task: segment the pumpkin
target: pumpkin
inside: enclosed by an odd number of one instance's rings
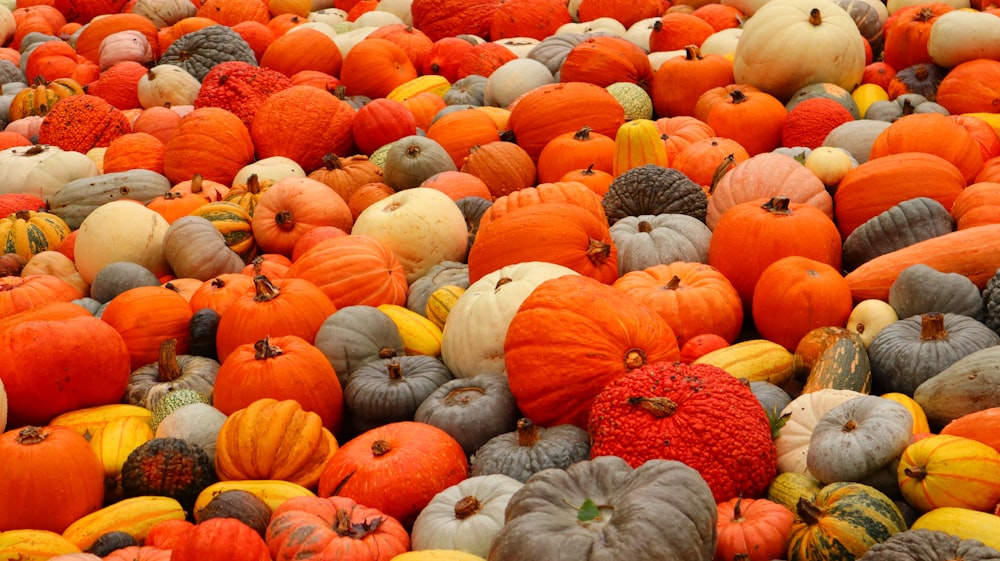
[[[982,58],[963,62],[952,68],[939,85],[936,100],[952,114],[974,113],[979,112],[992,113],[991,100],[995,98],[996,94],[993,78],[1000,70],[1000,61]]]
[[[829,132],[841,124],[853,120],[850,112],[839,103],[832,99],[818,97],[804,100],[796,104],[794,108],[790,110],[782,128],[781,139],[782,146],[791,147],[800,146],[812,149],[820,147]]]
[[[390,358],[404,355],[404,344],[398,328],[391,318],[384,312],[375,307],[366,305],[353,305],[340,308],[325,320],[316,334],[315,345],[324,353],[336,372],[343,388],[352,372],[367,363],[382,358]]]
[[[568,557],[576,559],[592,559],[605,555],[615,558],[640,558],[656,561],[684,558],[694,561],[706,561],[713,558],[717,540],[717,512],[709,487],[695,470],[677,461],[652,460],[632,469],[622,458],[603,456],[590,460],[576,463],[564,470],[545,470],[534,477],[512,496],[507,507],[505,525],[496,536],[490,548],[489,558],[499,561]],[[647,548],[640,536],[669,535],[677,537],[660,542],[656,548]],[[662,515],[629,517],[619,515],[634,510],[651,508]],[[615,539],[608,538],[613,531]]]
[[[254,117],[262,104],[270,95],[292,86],[291,80],[279,72],[266,68],[259,67],[243,61],[227,61],[214,66],[205,76],[193,104],[195,108],[206,107],[218,107],[226,109],[240,117],[246,126],[250,128]]]
[[[706,90],[696,101],[694,115],[708,124],[718,136],[733,140],[743,147],[750,156],[773,150],[781,145],[782,133],[788,113],[784,105],[777,97],[742,82]]]
[[[390,40],[379,37],[370,37],[360,41],[344,55],[339,75],[341,84],[345,86],[348,95],[363,95],[374,99],[384,97],[396,87],[418,76],[417,70],[402,48]],[[423,28],[418,26],[424,32]]]
[[[104,497],[103,466],[85,439],[68,428],[55,426],[26,426],[20,429],[9,431],[0,436],[1,459],[5,473],[18,476],[5,478],[0,484],[0,494],[5,505],[9,505],[0,516],[0,527],[5,531],[20,529],[36,529],[60,533],[77,519],[100,508]],[[53,465],[60,465],[59,470],[45,469]]]
[[[419,135],[410,135],[393,142],[387,149],[384,161],[384,174],[382,180],[388,185],[398,191],[418,186],[425,180],[438,173],[448,171],[458,171],[455,163],[448,151],[438,142],[434,139]]]
[[[319,495],[325,497],[333,495],[351,498],[378,509],[398,520],[406,527],[411,527],[419,513],[437,493],[467,478],[468,474],[468,462],[460,444],[448,434],[434,426],[408,421],[391,423],[371,429],[350,440],[326,463],[319,481]]]
[[[982,168],[983,157],[978,144],[967,129],[954,120],[937,113],[923,113],[903,116],[894,122],[876,137],[871,148],[870,159],[876,159],[883,156],[913,152],[934,154],[954,164],[965,179],[966,183],[971,183]],[[935,139],[934,143],[929,142],[931,138]]]
[[[167,393],[184,388],[193,389],[207,396],[211,396],[219,365],[215,360],[199,356],[177,354],[177,339],[166,339],[160,344],[158,357],[155,362],[136,369],[130,376],[125,398],[128,403],[145,407],[151,410]]]
[[[221,233],[227,247],[241,257],[245,263],[251,262],[257,255],[258,249],[252,231],[252,218],[249,212],[238,204],[230,201],[223,200],[208,203],[199,207],[190,213],[190,215],[206,219]]]
[[[991,407],[969,413],[950,421],[940,429],[939,434],[965,437],[986,444],[996,449],[1000,450],[992,429],[995,424],[995,418],[1000,412],[1000,408]]]
[[[298,497],[290,499],[277,508],[267,529],[266,539],[271,556],[275,561],[289,561],[293,559],[354,556],[375,561],[388,561],[396,555],[409,550],[410,540],[405,529],[398,520],[374,507],[364,506],[345,496],[325,497]],[[301,539],[304,534],[308,539]]]
[[[453,110],[447,111],[436,116],[426,133],[427,138],[433,140],[441,145],[449,155],[456,168],[460,168],[473,147],[486,145],[500,139],[499,132],[496,124],[491,117],[482,111],[475,110],[471,107],[455,106]]]
[[[522,412],[542,426],[569,422],[583,427],[591,400],[606,383],[625,372],[651,362],[679,359],[679,352],[672,331],[662,317],[623,293],[584,276],[570,275],[544,281],[529,294],[510,321],[504,344],[505,364],[512,391]],[[550,374],[542,379],[534,374],[540,369],[546,369]],[[551,322],[563,326],[558,330],[550,329]],[[559,353],[552,355],[552,349],[559,349]]]
[[[990,361],[995,360],[997,349],[995,345],[974,352],[959,359],[933,377],[919,385],[913,394],[913,398],[924,410],[932,430],[936,430],[950,422],[967,414],[999,406],[989,390],[996,381],[996,370]]]
[[[214,467],[216,442],[219,430],[227,418],[225,414],[208,404],[197,402],[178,407],[170,412],[156,425],[155,438],[170,437],[180,438],[201,448]]]
[[[192,507],[197,496],[206,487],[216,481],[216,475],[211,460],[201,448],[182,439],[173,437],[161,437],[152,439],[135,448],[124,461],[121,470],[122,486],[126,497],[148,496],[152,495],[172,497],[187,509]]]
[[[468,378],[457,378],[444,382],[421,402],[413,415],[413,420],[436,426],[454,437],[462,446],[467,455],[472,456],[481,446],[494,437],[505,432],[517,422],[517,407],[506,377],[486,373]]]
[[[502,197],[521,189],[536,186],[536,166],[528,154],[518,145],[507,142],[489,142],[470,149],[459,169],[480,178],[486,184],[492,198]]]
[[[856,24],[850,15],[833,2],[809,2],[794,0],[783,0],[777,4],[761,6],[765,14],[744,28],[733,57],[733,73],[737,83],[753,85],[784,101],[803,86],[819,82],[834,83],[850,91],[860,82],[865,63],[864,41]]]
[[[730,343],[734,341],[742,328],[743,310],[738,294],[730,282],[715,269],[702,263],[679,262],[675,261],[667,265],[655,265],[643,270],[626,273],[613,283],[614,287],[628,293],[660,314],[670,325],[677,338],[679,346],[683,346],[691,337],[703,334],[717,334]]]
[[[754,499],[737,497],[718,503],[718,526],[719,536],[715,559],[735,559],[742,555],[750,561],[769,561],[786,553],[786,545],[795,515],[785,506],[766,499]]]
[[[923,314],[911,316],[886,327],[875,337],[869,349],[874,385],[879,392],[892,391],[913,395],[916,388],[962,358],[976,351],[1000,344],[1000,337],[980,322],[968,317],[950,313],[928,312]]]
[[[431,356],[408,355],[369,362],[352,372],[344,389],[344,403],[349,412],[352,426],[359,433],[388,423],[413,420],[417,408],[437,389],[452,378],[451,374],[439,360]]]
[[[615,222],[610,229],[613,242],[618,250],[619,270],[621,275],[662,264],[666,265],[677,261],[706,263],[708,253],[708,243],[711,233],[703,222],[691,216],[682,214],[662,214],[655,215],[627,216]]]
[[[522,487],[522,483],[506,475],[495,474],[471,477],[438,493],[422,511],[414,523],[412,533],[412,547],[416,550],[439,549],[452,549],[482,556],[488,555],[491,540],[504,524],[504,511],[512,494]]]
[[[901,456],[897,470],[899,485],[904,498],[923,513],[939,507],[957,507],[983,511],[992,511],[1000,498],[1000,479],[996,467],[1000,459],[1000,453],[987,445],[971,439],[952,435],[938,434],[921,439],[906,447]]]
[[[322,426],[323,421],[318,414],[305,410],[294,400],[279,401],[271,398],[262,398],[229,415],[219,431],[216,445],[215,466],[220,480],[263,479],[277,479],[299,484],[307,488],[315,488],[325,464],[338,449],[338,444],[332,433]]]
[[[768,420],[759,402],[745,385],[720,368],[709,365],[673,365],[661,363],[633,370],[611,381],[596,397],[589,414],[588,429],[592,437],[591,458],[603,455],[618,455],[634,466],[656,458],[682,461],[699,472],[709,485],[718,502],[737,496],[760,497],[775,474],[776,462]],[[682,427],[697,421],[702,411],[731,411],[733,416],[717,426],[725,428],[725,436],[705,440],[687,435]],[[641,432],[635,430],[636,422],[642,426]],[[626,439],[623,430],[631,435]]]
[[[778,428],[778,435],[774,440],[778,457],[778,472],[808,473],[807,458],[811,435],[815,426],[825,413],[848,400],[864,395],[859,392],[850,390],[821,389],[808,393],[799,395],[780,411],[780,416],[788,419]]]
[[[845,402],[826,412],[815,425],[810,440],[806,462],[808,471],[821,482],[830,483],[841,481],[862,481],[897,458],[910,443],[912,436],[912,417],[902,404],[875,396],[864,396]]]
[[[119,401],[124,393],[130,371],[128,350],[121,335],[110,325],[95,318],[83,308],[68,303],[49,303],[0,319],[4,352],[0,372],[8,399],[8,421],[11,426],[46,423],[55,416],[75,409]],[[63,373],[63,377],[55,378],[53,372]],[[69,383],[63,379],[70,375]]]
[[[360,235],[335,237],[318,243],[295,260],[287,273],[288,277],[310,281],[322,291],[338,309],[349,306],[363,305],[400,304],[405,302],[407,285],[405,273],[399,261],[386,244],[372,237]]]
[[[863,223],[844,239],[844,268],[850,271],[870,260],[921,241],[952,232],[955,228],[952,216],[941,203],[928,197],[915,197],[894,205]]]
[[[115,139],[129,132],[131,128],[128,119],[118,110],[105,100],[93,95],[79,94],[64,98],[54,105],[44,117],[38,135],[39,143],[57,146],[65,150],[85,153],[95,147],[106,147]]]
[[[68,302],[83,296],[78,289],[61,278],[46,274],[30,274],[22,276],[6,276],[0,277],[0,318],[46,303],[59,301]]]
[[[187,180],[197,173],[210,180],[229,185],[238,171],[254,158],[254,145],[250,134],[240,118],[227,110],[215,107],[203,107],[194,110],[181,119],[166,145],[164,160],[164,174],[173,183]]]
[[[116,329],[121,335],[128,347],[133,371],[150,363],[155,363],[160,355],[160,348],[163,340],[173,338],[177,339],[177,350],[182,354],[187,352],[190,340],[188,326],[193,313],[186,299],[170,289],[159,286],[140,286],[126,291],[114,297],[107,305],[101,315],[101,319]],[[155,309],[157,313],[151,317],[142,317],[142,310]]]
[[[50,82],[40,77],[33,86],[25,88],[14,95],[9,108],[7,117],[10,122],[31,115],[45,116],[55,103],[63,98],[84,93],[82,85],[70,78],[60,78]]]
[[[796,506],[796,512],[799,518],[793,525],[788,546],[788,561],[799,561],[824,558],[828,552],[837,552],[847,558],[859,558],[873,545],[883,542],[892,536],[908,529],[900,511],[888,497],[874,488],[860,483],[838,482],[826,485],[818,492],[813,500],[800,499]]]
[[[171,559],[175,561],[193,561],[217,555],[227,555],[235,561],[267,561],[270,557],[267,546],[259,534],[250,527],[235,518],[213,518],[195,524],[180,543],[172,550]],[[235,543],[241,544],[239,548],[232,548]]]
[[[709,246],[708,264],[715,267],[725,275],[738,291],[746,309],[752,305],[754,288],[764,270],[780,258],[795,255],[809,258],[826,264],[838,270],[841,263],[841,247],[835,223],[822,211],[812,205],[791,203],[787,197],[778,196],[766,201],[761,199],[738,204],[724,213],[715,227]],[[772,243],[762,243],[766,239]]]
[[[653,106],[657,114],[662,117],[693,116],[697,98],[706,91],[713,88],[726,86],[734,82],[732,61],[718,54],[703,54],[697,45],[686,45],[684,56],[671,57],[664,61],[655,71],[651,86]],[[685,88],[675,87],[679,80],[684,82]]]
[[[79,153],[48,145],[32,145],[24,147],[16,146],[0,151],[0,160],[4,165],[0,176],[4,181],[1,189],[4,194],[18,193],[34,195],[47,200],[60,190],[62,185],[77,179],[88,178],[97,174],[97,167],[93,161]],[[46,210],[41,208],[29,208],[26,210]],[[16,208],[12,211],[25,209]]]
[[[928,312],[954,313],[975,318],[981,317],[982,307],[982,298],[979,289],[965,276],[955,273],[943,273],[922,264],[918,264],[903,270],[892,285],[889,292],[889,301],[899,317],[904,318]]]
[[[1000,558],[1000,552],[993,548],[973,539],[965,539],[945,531],[920,528],[897,533],[883,542],[874,545],[863,555],[859,557],[859,561],[876,561],[880,559],[897,559],[901,561],[943,561],[958,558],[974,561],[978,560],[989,561]]]
[[[788,350],[794,350],[802,338],[814,328],[830,325],[844,325],[853,307],[853,302],[850,287],[839,272],[828,264],[805,257],[791,255],[774,261],[762,271],[753,291],[752,312],[755,327],[763,337],[783,345]]]
[[[795,347],[795,361],[798,368],[807,370],[806,379],[802,387],[802,394],[826,388],[851,390],[863,393],[870,393],[872,381],[871,368],[865,344],[858,333],[842,327],[829,326],[815,328],[804,335]]]
[[[238,346],[220,366],[215,382],[212,397],[214,406],[227,415],[246,407],[258,399],[267,397],[279,400],[294,399],[307,411],[313,411],[321,417],[324,427],[335,433],[339,429],[343,413],[343,394],[335,372],[323,353],[300,337],[289,335],[270,337]]]
[[[139,81],[137,85],[137,96],[143,109],[159,106],[192,106],[200,91],[200,81],[183,68],[174,64],[158,64],[149,70]]]

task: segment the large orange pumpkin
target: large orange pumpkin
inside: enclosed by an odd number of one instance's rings
[[[69,302],[84,296],[80,291],[68,282],[59,277],[49,274],[34,274],[25,276],[8,276],[0,277],[0,318],[9,316],[49,302]]]
[[[869,160],[889,155],[910,152],[925,152],[939,156],[956,166],[968,182],[972,182],[983,166],[983,156],[979,145],[967,129],[950,117],[937,113],[915,113],[901,117],[875,137],[869,156]]]
[[[198,174],[209,180],[229,185],[240,169],[255,159],[255,150],[253,141],[247,128],[239,117],[223,108],[203,107],[194,110],[182,118],[166,144],[164,159],[164,174],[173,184],[187,180]]]
[[[161,343],[165,340],[173,338],[177,340],[177,352],[181,355],[187,353],[190,339],[189,324],[193,312],[186,299],[176,292],[162,286],[140,286],[120,293],[109,301],[102,315],[101,319],[116,329],[122,336],[129,350],[132,370],[157,362]]]
[[[508,327],[504,344],[504,360],[511,390],[521,411],[538,425],[547,426],[569,423],[586,428],[588,412],[593,399],[608,382],[629,371],[649,363],[680,360],[676,338],[668,323],[657,313],[623,292],[584,276],[568,275],[543,282],[530,293],[515,313]]]
[[[287,272],[287,277],[305,279],[316,285],[338,309],[355,305],[377,306],[383,304],[404,305],[406,301],[407,283],[402,265],[386,245],[372,237],[359,235],[343,235],[319,242],[296,259]]]
[[[265,252],[290,256],[297,240],[311,229],[322,226],[333,226],[349,232],[353,223],[351,212],[343,198],[318,180],[299,177],[288,177],[275,183],[262,194],[255,208],[252,220],[254,235],[259,247]]]
[[[695,106],[695,117],[705,121],[719,136],[735,140],[741,144],[751,156],[764,152],[768,152],[780,146],[782,141],[782,132],[788,112],[783,103],[775,97],[752,86],[741,84],[732,84],[707,90],[697,100]]]
[[[688,45],[685,49],[685,56],[672,57],[663,62],[656,70],[653,79],[651,92],[654,109],[661,118],[680,116],[693,116],[696,103],[701,94],[713,88],[726,86],[734,82],[732,61],[722,55],[714,54],[703,55],[696,45]]]
[[[396,87],[417,77],[417,71],[403,49],[393,42],[383,38],[376,37],[364,39],[351,48],[344,57],[339,78],[348,95],[361,95],[373,98],[384,97]]]
[[[642,48],[632,42],[620,37],[609,35],[596,35],[588,38],[570,49],[560,68],[559,77],[561,82],[586,82],[605,87],[617,82],[625,82],[634,83],[646,90],[650,89],[654,74],[648,57]]]

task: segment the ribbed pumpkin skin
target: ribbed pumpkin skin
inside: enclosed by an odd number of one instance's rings
[[[250,129],[251,136],[259,158],[275,156],[285,156],[295,161],[308,172],[321,168],[326,153],[347,155],[353,146],[351,127],[356,112],[350,105],[325,91],[309,86],[294,86],[270,95],[258,109]]]
[[[903,497],[911,504],[923,512],[940,507],[958,507],[991,512],[1000,500],[1000,453],[985,444],[966,438],[944,434],[930,436],[915,442],[906,448],[901,456],[897,473]]]
[[[609,381],[633,368],[657,361],[678,361],[680,356],[675,337],[667,322],[652,310],[619,291],[582,276],[564,276],[543,282],[526,298],[510,322],[504,344],[505,363],[511,389],[522,412],[540,427],[569,423],[585,428],[591,401]]]
[[[164,157],[164,174],[173,184],[188,180],[196,174],[201,174],[204,178],[229,185],[239,170],[254,159],[254,146],[249,132],[239,117],[223,108],[206,107],[195,110],[182,118],[166,145]]]
[[[788,561],[853,561],[873,545],[884,541],[895,534],[906,530],[907,526],[900,511],[890,499],[872,487],[858,483],[838,482],[824,486],[817,494],[812,503],[823,511],[818,523],[810,524],[800,519],[793,526],[789,540]]]
[[[524,94],[508,107],[511,111],[507,127],[515,134],[517,143],[535,160],[546,144],[560,134],[577,131],[584,126],[588,126],[594,131],[613,138],[624,121],[624,109],[611,93],[599,86],[583,82],[568,82],[538,87]]]

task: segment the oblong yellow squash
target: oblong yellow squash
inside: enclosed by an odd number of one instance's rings
[[[21,529],[0,532],[0,559],[6,560],[29,561],[46,561],[54,556],[75,553],[82,553],[81,549],[60,534],[45,530]]]
[[[67,427],[89,439],[95,436],[108,423],[115,419],[128,417],[136,418],[150,424],[152,414],[150,410],[140,406],[125,404],[111,404],[84,408],[68,412],[60,415],[51,420],[49,424]]]
[[[458,299],[465,292],[464,288],[454,285],[446,285],[438,288],[432,292],[428,300],[425,311],[425,316],[439,329],[443,330],[448,316]]]
[[[88,549],[100,535],[114,531],[122,531],[134,536],[138,542],[144,540],[153,526],[162,521],[174,519],[181,520],[185,519],[185,511],[179,502],[173,498],[162,496],[138,496],[119,501],[82,517],[73,523],[61,535],[82,550]]]
[[[471,553],[457,550],[429,549],[425,550],[411,551],[394,556],[390,561],[485,561],[485,559]]]
[[[912,431],[914,435],[929,433],[930,429],[928,421],[922,407],[914,399],[907,395],[899,392],[891,392],[880,395],[880,397],[893,400],[905,406],[913,418],[913,427]]]
[[[693,363],[714,365],[728,372],[733,376],[751,381],[766,381],[779,386],[788,381],[795,372],[795,364],[794,355],[780,344],[764,339],[753,339],[715,350],[698,357]]]
[[[441,353],[442,330],[427,318],[418,313],[401,306],[393,304],[383,304],[376,307],[387,314],[397,326],[404,344],[404,348],[407,355],[423,355],[438,357]]]
[[[312,491],[298,484],[282,480],[231,480],[217,482],[203,489],[196,499],[192,512],[196,513],[206,506],[214,497],[226,491],[233,490],[241,490],[254,494],[269,506],[272,511],[289,499],[302,496],[316,496]]]
[[[940,507],[923,514],[912,524],[910,529],[920,529],[937,530],[952,534],[964,539],[976,539],[993,548],[1000,549],[1000,516],[975,510],[957,507]]]

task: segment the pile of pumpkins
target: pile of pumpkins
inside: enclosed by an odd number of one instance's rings
[[[987,0],[279,0],[0,0],[0,491],[0,560],[294,560],[499,561],[633,559],[651,561],[1000,560],[1000,52],[1000,7]]]

